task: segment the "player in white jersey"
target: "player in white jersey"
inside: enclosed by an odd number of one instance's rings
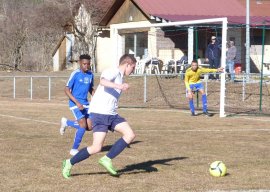
[[[93,133],[93,142],[91,146],[82,149],[74,156],[70,159],[64,160],[62,173],[65,178],[69,178],[72,166],[88,158],[92,155],[101,151],[105,138],[107,134],[108,130],[118,132],[122,134],[122,137],[114,144],[106,155],[99,160],[99,164],[106,168],[109,173],[114,176],[118,175],[117,170],[113,167],[112,163],[112,159],[118,155],[134,140],[135,136],[134,132],[124,118],[117,114],[116,110],[117,106],[117,103],[122,91],[128,90],[129,86],[128,84],[123,82],[123,77],[128,76],[133,72],[136,64],[136,59],[130,55],[126,54],[121,57],[119,62],[119,66],[114,68],[105,70],[101,75],[100,82],[91,101],[89,111],[91,116]]]

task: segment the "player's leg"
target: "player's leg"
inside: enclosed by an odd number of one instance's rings
[[[226,61],[226,65],[225,70],[227,74],[228,79],[230,80],[231,79],[231,75],[230,70],[229,61]]]
[[[86,115],[88,118],[87,109],[80,110],[77,108],[76,108],[72,110],[72,112],[75,118],[79,125],[77,129],[76,130],[73,143],[72,149],[70,150],[70,154],[74,156],[77,152],[78,154],[78,149],[79,147],[86,130]]]
[[[231,77],[231,81],[234,81],[235,77],[234,70],[234,61],[228,61],[229,67],[229,72]]]
[[[207,95],[205,94],[203,85],[201,85],[199,89],[200,94],[201,92],[202,98],[203,110],[203,114],[210,117],[211,116],[213,115],[209,113],[208,110],[207,99]]]
[[[192,116],[196,116],[194,103],[193,98],[194,97],[190,98],[189,99],[189,105],[191,113]]]
[[[109,171],[111,175],[117,175],[117,171],[116,170],[113,166],[112,163],[112,159],[113,159],[117,156],[134,140],[135,136],[134,132],[124,118],[123,118],[118,115],[116,115],[111,117],[111,131],[115,131],[118,132],[122,134],[122,137],[114,143],[114,144],[106,155],[99,160],[99,163],[107,169],[107,171]]]
[[[60,134],[63,135],[64,135],[65,131],[67,127],[72,127],[78,129],[80,128],[80,126],[77,120],[71,120],[64,117],[61,118]],[[70,109],[75,118],[76,119],[81,117],[76,117],[77,113],[78,110],[79,112],[79,109],[75,107],[75,108]]]
[[[94,132],[93,135],[93,144],[90,146],[82,149],[74,156],[70,159],[64,160],[63,164],[63,168],[62,173],[65,178],[69,178],[71,174],[70,174],[72,166],[90,157],[90,155],[92,155],[101,151],[103,145],[107,132]]]
[[[76,128],[75,137],[74,135],[74,140],[72,148],[70,151],[71,156],[72,155],[76,155],[74,154],[78,153],[78,149],[80,145],[86,130],[85,126],[86,124],[86,119],[84,118],[80,119],[79,118],[78,122],[80,126],[77,130]]]
[[[87,147],[84,148],[79,151],[75,156],[70,159],[71,164],[74,165],[86,159],[91,155],[93,155],[101,151],[107,133],[105,132],[94,132],[93,135],[93,142],[91,146]]]
[[[135,136],[134,132],[133,131],[127,122],[123,122],[118,124],[117,124],[114,129],[115,131],[119,132],[122,136],[120,139],[115,142],[115,143],[106,155],[107,156],[111,159],[115,158],[118,155],[134,140]]]
[[[192,116],[196,116],[197,114],[195,112],[195,108],[193,100],[193,95],[194,97],[193,92],[188,92],[190,91],[186,90],[186,96],[189,100],[189,106],[191,113]],[[190,87],[191,90],[193,90],[194,86],[194,84],[191,84]]]
[[[87,114],[86,117],[86,124],[87,122],[86,129],[87,131],[91,131],[92,129],[92,124],[91,115]]]

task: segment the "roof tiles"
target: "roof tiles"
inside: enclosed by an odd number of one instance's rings
[[[246,21],[246,0],[134,0],[135,3],[147,14],[163,18],[167,20],[174,21],[179,21],[200,19],[204,19],[222,17],[228,17],[229,23],[234,24],[244,24]],[[256,0],[250,0],[250,23],[254,25],[259,25],[264,23],[262,22],[268,19],[270,23],[270,1],[265,1],[261,0],[263,4],[256,4]]]

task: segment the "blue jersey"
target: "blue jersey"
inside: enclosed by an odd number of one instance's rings
[[[77,69],[71,73],[70,77],[66,85],[70,90],[73,96],[83,105],[89,105],[88,98],[88,92],[93,88],[94,84],[94,77],[92,73],[93,72],[88,71],[84,73],[79,69]],[[69,100],[69,107],[72,107],[77,105],[71,100]]]

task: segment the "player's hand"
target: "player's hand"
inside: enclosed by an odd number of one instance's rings
[[[217,71],[219,72],[223,72],[224,70],[224,68],[222,67],[220,68],[218,68]]]
[[[193,93],[190,91],[188,91],[188,98],[191,99],[193,98]]]
[[[126,83],[122,83],[124,84],[121,84],[121,90],[126,91],[129,87],[130,86]]]
[[[78,103],[76,103],[77,107],[81,110],[85,109],[84,108],[82,104]]]

